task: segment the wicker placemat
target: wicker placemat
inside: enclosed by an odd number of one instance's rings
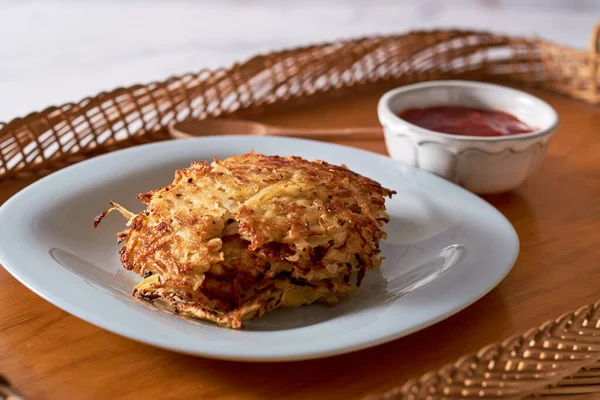
[[[371,396],[368,400],[451,399],[515,399],[547,397],[554,399],[600,399],[600,302],[562,316],[522,335],[512,337],[500,344],[488,345],[477,353],[465,356],[454,363],[410,381],[381,396]]]
[[[236,117],[320,101],[365,90],[380,89],[425,80],[456,78],[495,81],[543,88],[591,103],[600,103],[598,83],[600,57],[597,50],[600,25],[592,33],[589,51],[575,50],[539,39],[523,39],[483,32],[455,30],[408,33],[400,36],[374,37],[323,44],[258,56],[226,69],[206,70],[143,85],[120,88],[72,103],[54,107],[0,124],[0,181],[5,182],[23,177],[43,175],[92,156],[128,146],[167,138],[167,124],[190,117],[203,118]],[[407,383],[376,399],[457,399],[462,398],[519,399],[531,396],[554,396],[574,398],[600,398],[600,304],[595,304],[566,315],[539,328],[496,345],[491,345],[448,366]]]
[[[396,86],[419,81],[448,78],[501,81],[516,84],[540,87],[592,103],[599,103],[598,78],[599,58],[596,46],[599,28],[593,33],[589,51],[578,51],[539,39],[523,39],[483,32],[453,30],[408,33],[400,36],[374,37],[330,43],[261,55],[226,69],[206,70],[143,85],[120,88],[72,103],[55,106],[0,124],[0,181],[31,175],[41,175],[97,154],[138,143],[166,138],[165,128],[170,121],[194,117],[201,118],[234,117],[244,114],[265,112],[278,108],[313,102],[357,91]]]

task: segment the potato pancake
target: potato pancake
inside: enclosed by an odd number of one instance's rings
[[[112,207],[94,219],[94,228],[110,211],[118,211],[128,219],[127,229],[117,234],[118,242],[125,242],[119,253],[123,267],[145,277],[134,289],[134,294],[148,299],[162,298],[170,303],[178,312],[233,328],[241,328],[244,320],[256,318],[277,307],[295,307],[316,302],[333,303],[355,290],[368,270],[381,264],[379,241],[386,236],[381,227],[390,220],[385,210],[385,198],[396,193],[342,166],[337,166],[321,161],[308,161],[298,157],[267,156],[251,153],[211,162],[195,162],[189,167],[177,171],[171,185],[137,196],[148,208],[136,215],[111,201]]]

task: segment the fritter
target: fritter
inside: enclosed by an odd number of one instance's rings
[[[381,265],[379,241],[386,237],[382,227],[390,219],[385,211],[385,197],[391,197],[395,192],[342,166],[337,166],[321,161],[310,162],[298,157],[266,156],[250,153],[212,162],[195,162],[189,167],[177,171],[171,185],[137,196],[148,208],[136,215],[111,201],[112,207],[94,219],[94,228],[110,211],[117,210],[128,219],[127,229],[117,234],[118,242],[125,242],[119,253],[122,266],[146,278],[134,288],[134,294],[149,299],[161,298],[167,301],[180,313],[211,321],[226,327],[242,328],[242,321],[259,317],[266,312],[279,307],[295,307],[316,302],[334,303],[359,287],[366,270]]]

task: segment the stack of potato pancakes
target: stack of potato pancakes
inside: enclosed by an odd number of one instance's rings
[[[322,161],[310,162],[298,157],[267,156],[250,153],[212,162],[194,162],[190,167],[176,171],[174,180],[171,185],[137,196],[148,208],[137,215],[112,202],[113,207],[95,218],[94,227],[109,211],[118,210],[128,219],[127,229],[118,234],[118,242],[125,242],[119,253],[123,267],[145,277],[134,289],[134,294],[149,299],[161,298],[169,302],[179,313],[211,321],[226,327],[241,328],[244,320],[256,318],[278,307],[295,307],[316,302],[333,303],[358,288],[366,271],[381,264],[379,241],[386,237],[382,227],[389,219],[385,209],[385,198],[395,193],[376,182],[353,172],[343,166],[335,166]]]

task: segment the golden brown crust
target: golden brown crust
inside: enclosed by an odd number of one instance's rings
[[[298,157],[267,156],[251,153],[212,162],[195,162],[188,168],[176,171],[173,184],[137,196],[148,208],[135,216],[117,204],[94,219],[94,227],[111,211],[116,210],[128,218],[128,228],[118,234],[118,241],[126,241],[119,253],[123,267],[146,277],[136,288],[135,294],[149,298],[162,297],[184,313],[231,327],[241,327],[242,320],[258,317],[266,311],[282,306],[296,306],[317,301],[333,302],[357,288],[366,270],[380,265],[379,241],[386,236],[381,226],[389,219],[385,211],[384,197],[390,197],[394,192],[369,179],[347,169],[320,161],[309,162]],[[356,276],[356,283],[352,282],[351,276]]]

